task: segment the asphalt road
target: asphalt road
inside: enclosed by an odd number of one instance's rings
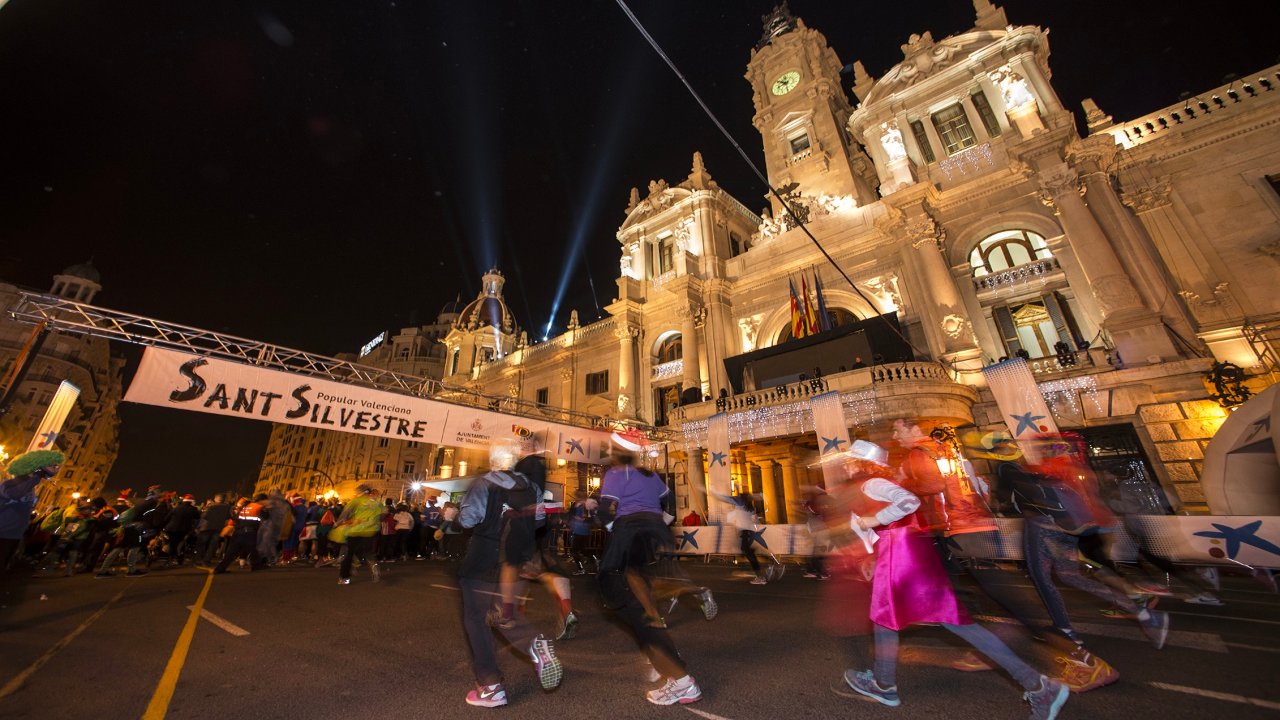
[[[600,609],[592,577],[574,578],[575,604],[584,618],[578,638],[557,643],[567,674],[559,690],[543,693],[528,662],[513,652],[501,655],[511,706],[495,711],[468,707],[462,699],[473,684],[459,621],[459,600],[451,565],[433,560],[392,564],[383,582],[375,584],[360,570],[351,586],[336,585],[336,569],[286,568],[251,574],[241,571],[213,577],[195,568],[154,572],[145,578],[10,577],[0,600],[0,718],[206,719],[445,718],[501,713],[584,720],[667,717],[742,720],[773,718],[942,717],[952,720],[1026,717],[1019,689],[1000,672],[960,673],[947,665],[963,651],[946,631],[920,627],[905,633],[898,681],[903,705],[895,710],[833,693],[847,664],[848,644],[814,630],[814,609],[821,581],[803,578],[794,566],[781,581],[752,587],[729,566],[686,563],[692,576],[713,588],[721,606],[719,618],[707,623],[692,606],[678,608],[669,620],[676,642],[705,693],[701,703],[659,709],[646,702],[642,662],[631,638]],[[1132,623],[1101,616],[1102,602],[1069,592],[1068,605],[1091,647],[1123,673],[1120,683],[1072,698],[1062,712],[1066,718],[1280,718],[1280,597],[1248,577],[1226,579],[1222,607],[1201,607],[1167,599],[1160,607],[1173,611],[1173,630],[1165,650],[1153,651]],[[994,621],[990,626],[1037,667],[1056,668],[1046,648],[1016,625]],[[552,633],[555,608],[542,588],[532,588],[529,616]],[[1005,579],[1034,601],[1025,577],[1011,572]],[[207,588],[203,619],[189,609]],[[179,658],[185,628],[189,628],[190,652]],[[998,619],[1000,612],[988,602],[978,612]]]

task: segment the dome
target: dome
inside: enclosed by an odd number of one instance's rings
[[[488,327],[494,327],[505,333],[509,334],[515,331],[514,321],[501,292],[505,279],[496,269],[492,269],[482,277],[482,290],[476,298],[459,310],[453,324],[456,329],[471,330]]]
[[[100,284],[101,278],[99,271],[88,262],[71,265],[62,271],[62,275],[72,276],[87,280],[96,284]]]

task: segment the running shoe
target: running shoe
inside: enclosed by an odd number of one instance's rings
[[[1040,686],[1037,690],[1024,692],[1023,699],[1031,704],[1030,720],[1054,720],[1070,694],[1069,688],[1064,684],[1053,680],[1045,676],[1040,677]]]
[[[466,699],[467,704],[474,706],[491,708],[507,705],[505,690],[501,684],[478,686],[478,687],[468,692]]]
[[[136,578],[145,576],[149,574],[149,571],[143,570],[131,570],[126,573],[126,577],[131,577]]]
[[[111,571],[103,571],[95,574],[94,577],[96,579],[102,579],[116,576],[116,573]]]
[[[370,564],[370,570],[372,575],[372,579],[375,583],[381,581],[382,573],[381,563],[375,562]]]
[[[340,585],[348,585],[352,582],[350,578],[339,578],[338,583]]]
[[[659,616],[650,615],[646,614],[644,617],[644,622],[647,627],[659,629],[665,629],[668,627],[663,618]]]
[[[765,585],[768,581],[764,577],[760,576],[755,576],[750,582],[750,584],[757,585]]]
[[[1185,598],[1184,602],[1192,604],[1211,606],[1222,606],[1225,604],[1222,600],[1211,593],[1203,592],[1196,595]]]
[[[662,687],[646,692],[646,699],[650,702],[657,705],[690,704],[699,701],[702,696],[700,689],[691,675],[687,675],[678,679],[668,679]]]
[[[534,663],[542,687],[546,690],[554,689],[560,684],[563,674],[563,667],[555,652],[553,643],[540,634],[531,641],[528,651]]]
[[[713,620],[718,614],[718,605],[714,598],[710,588],[704,588],[697,596],[699,600],[701,610],[706,620],[709,621]]]
[[[570,611],[563,620],[561,626],[560,630],[555,639],[558,640],[571,639],[575,637],[579,622],[578,618],[574,612]]]
[[[1145,595],[1151,595],[1165,597],[1171,596],[1174,593],[1168,587],[1160,584],[1146,581],[1135,581],[1131,583],[1138,592]]]
[[[984,660],[976,653],[972,651],[968,651],[963,655],[952,662],[950,666],[954,669],[966,672],[974,672],[991,670],[992,666]]]
[[[898,707],[901,703],[896,686],[882,687],[876,680],[871,670],[858,671],[848,670],[843,675],[845,682],[852,690],[865,697],[890,707]]]
[[[819,574],[810,570],[806,570],[802,573],[804,578],[817,578]]]
[[[1061,656],[1054,659],[1063,666],[1059,681],[1068,687],[1071,692],[1082,693],[1116,682],[1121,675],[1114,668],[1101,659],[1090,654],[1084,659]]]
[[[1160,611],[1147,611],[1147,617],[1144,619],[1140,617],[1139,622],[1143,631],[1151,642],[1154,648],[1158,650],[1163,648],[1167,639],[1170,623],[1168,612]]]

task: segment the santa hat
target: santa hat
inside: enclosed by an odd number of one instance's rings
[[[195,497],[191,494],[187,494],[183,494],[181,498],[183,502],[188,502],[195,503]]]
[[[117,502],[127,502],[132,492],[131,488],[127,488],[120,491]]]
[[[631,428],[620,432],[616,431],[611,434],[611,440],[615,446],[619,447],[632,452],[639,452],[648,444],[645,435],[639,429]]]
[[[159,495],[161,490],[161,485],[158,484],[147,487],[147,496]]]

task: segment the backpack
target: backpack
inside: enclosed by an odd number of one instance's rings
[[[1077,490],[1066,483],[1046,475],[1022,471],[1013,477],[1011,499],[1016,509],[1023,514],[1039,515],[1050,519],[1064,532],[1074,535],[1088,535],[1098,531],[1098,519],[1087,501]]]

